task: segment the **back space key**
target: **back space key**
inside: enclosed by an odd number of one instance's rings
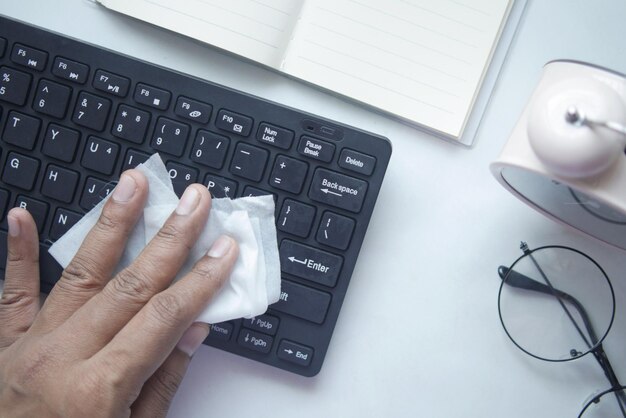
[[[356,213],[360,212],[368,187],[368,183],[362,180],[325,169],[319,168],[315,171],[309,192],[309,197],[313,200],[340,208]]]

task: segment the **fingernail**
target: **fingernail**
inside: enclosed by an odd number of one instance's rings
[[[200,195],[195,187],[188,187],[185,191],[178,204],[175,211],[179,215],[187,215],[191,213],[196,208],[198,204],[200,199]]]
[[[233,243],[233,239],[226,235],[221,235],[213,244],[209,250],[207,255],[214,258],[220,258],[227,254]]]
[[[112,197],[116,202],[124,203],[129,201],[133,196],[137,188],[137,184],[131,175],[123,174],[120,179],[113,192]]]
[[[9,234],[13,237],[15,237],[19,236],[20,232],[20,224],[18,218],[17,218],[13,216],[9,213],[7,216],[8,230]]]
[[[207,337],[209,333],[210,328],[208,324],[198,322],[192,324],[184,333],[177,345],[177,348],[185,353],[190,357],[192,356],[202,343]]]

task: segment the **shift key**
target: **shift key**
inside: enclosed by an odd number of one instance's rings
[[[288,314],[319,324],[324,322],[331,299],[330,294],[305,286],[282,279],[281,289],[281,293],[279,301],[271,305],[270,308]]]

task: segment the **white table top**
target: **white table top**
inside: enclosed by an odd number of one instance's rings
[[[596,259],[612,278],[617,300],[617,313],[613,328],[604,345],[618,375],[626,384],[626,253],[548,220],[510,195],[492,177],[487,167],[498,155],[547,61],[558,58],[580,59],[626,73],[626,55],[624,51],[626,3],[619,0],[575,1],[568,0],[530,1],[473,149],[468,149],[445,142],[303,84],[164,31],[109,12],[87,0],[26,0],[1,3],[0,13],[259,96],[387,136],[393,143],[394,153],[322,371],[315,378],[303,378],[205,346],[198,351],[170,412],[170,417],[403,417],[576,417],[586,397],[609,386],[599,366],[591,356],[564,364],[543,363],[522,353],[508,340],[499,322],[497,310],[498,265],[511,263],[519,254],[519,240],[525,240],[532,246],[563,244],[583,250]]]

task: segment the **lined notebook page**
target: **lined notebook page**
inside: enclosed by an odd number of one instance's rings
[[[312,0],[306,2],[292,40],[286,53],[281,69],[294,76],[433,129],[452,137],[460,136],[510,5],[510,0],[389,0],[385,2],[374,0]]]
[[[182,34],[272,67],[279,66],[304,0],[182,0],[178,1],[158,0],[97,0],[104,6],[131,16]]]

